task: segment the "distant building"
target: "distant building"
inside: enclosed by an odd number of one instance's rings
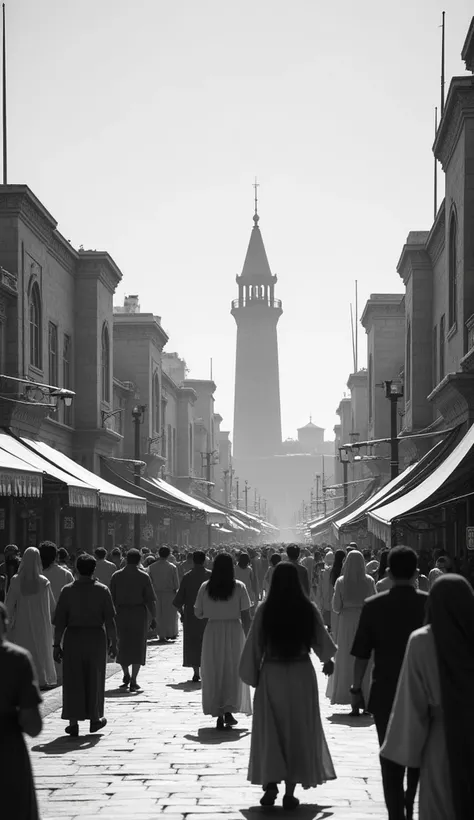
[[[235,458],[251,458],[272,456],[281,450],[281,421],[277,329],[277,324],[282,312],[281,300],[275,299],[275,285],[278,279],[271,272],[258,223],[260,218],[255,212],[254,223],[242,272],[236,279],[238,286],[238,298],[233,301],[231,312],[237,324],[234,421],[233,445]]]

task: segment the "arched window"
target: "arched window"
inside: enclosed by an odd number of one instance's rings
[[[155,372],[153,380],[153,388],[152,392],[153,406],[153,411],[152,409],[154,432],[156,433],[160,433],[160,406],[161,404],[160,389],[158,373]]]
[[[36,281],[31,288],[29,307],[29,324],[30,346],[30,364],[38,369],[42,369],[42,315],[40,290]]]
[[[373,421],[372,420],[373,412],[373,358],[371,353],[369,357],[368,370],[368,412],[369,422]]]
[[[411,372],[412,368],[411,366],[412,350],[411,327],[409,319],[407,323],[406,342],[406,349],[405,380],[405,392],[406,400],[409,401],[411,397]]]
[[[450,221],[449,234],[448,276],[449,278],[448,310],[449,330],[455,325],[457,318],[457,223],[455,211],[453,210]]]
[[[105,322],[102,329],[101,350],[101,393],[103,402],[110,402],[110,343],[108,326]]]

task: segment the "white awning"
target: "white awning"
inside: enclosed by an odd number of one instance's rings
[[[1,448],[0,453],[0,496],[9,496],[35,498],[41,497],[43,488],[43,472],[35,468],[25,461],[15,456]]]
[[[400,488],[414,468],[417,464],[411,464],[403,472],[386,484],[374,494],[348,515],[335,521],[332,525],[337,535],[345,528],[351,526],[349,525],[359,519],[362,515],[375,507],[383,501],[389,498],[393,491]]]
[[[68,490],[68,498],[70,506],[93,508],[97,507],[98,501],[97,491],[93,486],[65,472],[59,467],[48,462],[39,454],[29,449],[22,441],[7,433],[0,431],[0,449],[20,459],[34,469],[66,485]]]
[[[367,518],[368,529],[381,539],[389,542],[392,522],[407,516],[419,507],[429,501],[432,497],[451,477],[454,472],[461,464],[464,459],[470,452],[474,444],[474,425],[472,425],[459,443],[429,475],[405,494],[388,503],[370,511]]]
[[[205,513],[207,524],[227,524],[227,518],[225,514],[208,504],[185,493],[162,479],[148,477],[147,480],[163,493],[165,493],[179,501]]]
[[[43,463],[47,466],[46,473],[53,475],[52,470],[58,470],[65,478],[59,479],[73,485],[82,484],[93,490],[96,499],[96,503],[90,506],[97,506],[97,495],[98,495],[100,509],[105,512],[133,514],[146,514],[147,508],[145,499],[121,489],[80,465],[61,452],[40,441],[23,438],[22,440],[27,447],[32,449],[44,459]],[[89,506],[84,504],[71,504],[74,506]]]

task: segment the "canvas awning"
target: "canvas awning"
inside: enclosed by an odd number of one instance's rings
[[[362,503],[357,508],[347,515],[333,522],[332,526],[335,532],[337,537],[344,531],[356,525],[360,519],[365,518],[365,514],[371,509],[383,503],[395,490],[403,485],[416,465],[414,464],[409,466],[395,478],[390,481]]]
[[[41,497],[43,489],[43,472],[35,468],[23,460],[2,449],[0,452],[0,496],[8,496],[34,498]]]
[[[105,512],[132,514],[146,514],[146,499],[121,489],[80,465],[61,452],[40,441],[23,438],[22,442],[30,451],[38,454],[46,465],[46,472],[51,475],[53,470],[58,470],[67,479],[61,478],[66,484],[69,480],[69,486],[83,485],[93,492],[96,500],[94,504],[72,504],[70,499],[71,506],[97,506],[97,497],[100,509]]]
[[[227,518],[225,514],[211,505],[185,493],[162,479],[156,478],[147,478],[148,482],[156,487],[160,492],[165,494],[178,501],[206,514],[206,524],[227,524]]]
[[[347,505],[339,508],[323,518],[311,520],[307,526],[310,531],[312,536],[320,535],[330,528],[333,523],[343,517],[348,515],[357,510],[363,502],[372,496],[378,485],[379,479],[375,477],[366,487],[363,493]]]
[[[0,449],[19,459],[35,470],[41,473],[43,477],[49,477],[65,485],[68,492],[68,499],[70,506],[91,508],[97,506],[98,498],[96,489],[89,484],[66,473],[59,467],[46,461],[39,453],[31,449],[20,440],[11,434],[4,432],[0,432]]]
[[[474,425],[472,425],[458,444],[446,454],[442,461],[418,483],[403,494],[383,505],[371,510],[368,514],[367,519],[368,529],[386,543],[390,543],[391,531],[392,524],[405,518],[414,515],[418,509],[437,499],[443,497],[449,503],[449,490],[455,480],[461,476],[463,465],[472,454],[474,443]]]

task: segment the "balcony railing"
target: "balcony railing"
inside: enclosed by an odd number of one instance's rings
[[[240,299],[236,299],[232,301],[232,309],[237,309],[242,307],[253,306],[264,306],[272,308],[281,310],[282,306],[281,300],[277,299],[271,299],[257,298],[255,297],[251,299],[245,298]]]

